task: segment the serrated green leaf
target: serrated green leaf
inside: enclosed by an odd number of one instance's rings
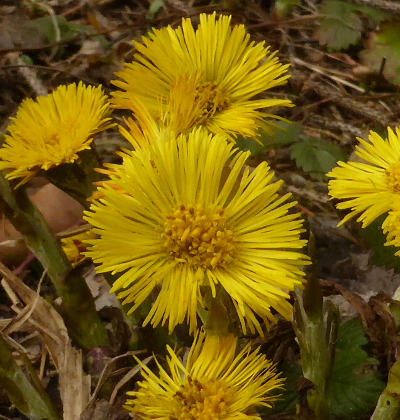
[[[345,322],[339,326],[335,350],[335,357],[327,397],[329,401],[330,413],[336,418],[341,420],[354,419],[366,415],[373,409],[384,386],[384,383],[377,372],[377,360],[369,356],[363,348],[370,342],[366,336],[360,319],[356,318]],[[299,397],[296,391],[296,384],[301,375],[301,369],[298,364],[291,362],[283,362],[278,368],[286,378],[285,389],[281,394],[281,399],[275,403],[274,407],[263,412],[268,415],[275,414],[289,414],[294,413]]]
[[[351,3],[347,3],[343,1],[329,0],[325,0],[320,7],[320,15],[324,17],[320,20],[320,27],[317,31],[316,35],[321,45],[326,45],[329,50],[334,51],[346,49],[350,46],[358,43],[361,38],[362,22],[356,12],[356,8]]]
[[[268,133],[262,130],[258,138],[260,143],[258,143],[252,139],[241,137],[236,138],[236,143],[240,150],[249,151],[253,155],[259,154],[273,148],[277,148],[294,143],[298,140],[301,134],[301,126],[297,123],[281,121],[275,123]]]
[[[335,352],[335,360],[330,381],[327,395],[332,414],[342,420],[356,418],[367,415],[375,406],[380,394],[384,387],[384,382],[381,380],[376,368],[377,360],[369,356],[363,348],[368,342],[360,319],[356,318],[348,321],[341,325],[339,329]]]
[[[346,156],[341,149],[341,148],[333,144],[320,139],[304,136],[303,135],[303,140],[292,145],[291,148],[291,156],[296,162],[297,166],[301,168],[311,176],[316,179],[322,180],[327,172],[329,172],[336,164],[340,160],[346,160]]]
[[[383,64],[383,76],[390,82],[396,84],[400,84],[400,38],[399,21],[392,21],[381,26],[379,33],[373,36],[370,48],[365,50],[360,53],[360,58],[363,64],[367,65],[373,72],[380,73]]]

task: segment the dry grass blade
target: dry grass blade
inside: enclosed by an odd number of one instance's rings
[[[110,402],[111,406],[114,403],[117,396],[119,390],[128,382],[140,371],[141,367],[140,365],[137,365],[128,372],[116,385],[114,389],[110,398]],[[147,365],[152,358],[154,356],[150,356],[148,357],[142,361],[143,365]]]
[[[90,391],[90,376],[84,373],[82,367],[82,352],[73,348],[66,327],[62,318],[58,312],[47,302],[27,286],[5,266],[0,263],[0,272],[4,277],[2,284],[6,283],[5,292],[13,291],[13,300],[15,300],[15,294],[29,308],[28,312],[32,314],[27,320],[39,333],[50,354],[59,375],[60,392],[63,405],[63,420],[77,420],[85,408],[89,399]],[[16,311],[20,310],[14,305]]]

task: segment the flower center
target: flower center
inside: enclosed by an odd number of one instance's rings
[[[224,384],[215,380],[209,381],[203,384],[196,380],[189,378],[187,384],[181,386],[181,389],[175,394],[174,398],[175,402],[170,420],[213,420],[223,418],[227,415],[227,408],[231,394]]]
[[[400,160],[392,165],[386,170],[386,174],[388,186],[392,189],[393,192],[400,193]]]
[[[206,82],[196,86],[195,92],[195,100],[197,104],[198,108],[197,124],[203,124],[217,112],[221,112],[229,106],[229,101],[225,94],[221,90],[216,83],[212,82]]]
[[[227,229],[223,209],[216,209],[212,211],[208,211],[198,206],[189,206],[181,205],[175,211],[172,216],[168,216],[164,226],[165,230],[163,235],[167,252],[176,260],[180,262],[186,262],[197,267],[208,268],[214,268],[232,260],[232,255],[234,250],[232,230]]]

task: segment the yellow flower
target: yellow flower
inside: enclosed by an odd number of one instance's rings
[[[179,134],[197,126],[204,126],[213,133],[223,133],[231,137],[238,135],[255,138],[260,127],[269,128],[264,118],[279,118],[261,111],[266,108],[278,106],[293,106],[289,100],[258,96],[267,90],[285,83],[290,76],[285,73],[289,65],[282,65],[274,53],[270,53],[270,48],[261,43],[252,42],[243,25],[230,26],[231,16],[220,16],[201,14],[199,27],[195,30],[190,19],[183,19],[181,26],[174,30],[170,27],[152,30],[147,37],[142,37],[142,43],[134,42],[137,52],[133,63],[126,63],[124,69],[115,75],[122,79],[113,82],[121,91],[114,92],[114,105],[120,108],[130,109],[136,97],[147,107],[155,118],[164,120],[166,114],[167,125]]]
[[[75,161],[78,157],[78,152],[90,148],[93,134],[107,128],[111,125],[110,120],[107,116],[109,109],[108,99],[100,87],[85,86],[80,82],[78,86],[74,84],[60,86],[47,96],[39,96],[34,100],[29,98],[24,100],[19,107],[15,118],[11,118],[11,123],[8,128],[9,134],[5,136],[5,141],[0,150],[0,170],[6,171],[8,179],[22,178],[21,184],[26,182],[41,169],[45,170],[61,164]]]
[[[72,266],[75,267],[82,263],[88,257],[84,253],[86,250],[86,246],[84,243],[85,240],[90,239],[96,237],[91,229],[86,231],[82,232],[61,238],[61,242],[63,250],[65,253]]]
[[[338,162],[338,167],[334,168],[327,176],[333,178],[329,183],[329,192],[332,197],[343,201],[337,205],[337,209],[351,209],[350,213],[344,217],[340,224],[341,225],[354,216],[359,215],[357,221],[362,222],[362,227],[366,227],[379,216],[389,211],[400,198],[400,128],[392,129],[388,127],[388,138],[384,139],[371,130],[369,137],[369,142],[359,138],[359,144],[356,148],[355,154],[362,160],[361,162],[353,161],[346,163]]]
[[[158,296],[144,323],[151,322],[154,326],[168,322],[169,331],[187,319],[192,333],[196,328],[196,312],[198,305],[202,305],[202,286],[210,286],[213,298],[221,286],[231,298],[236,308],[243,330],[248,326],[251,332],[262,332],[257,315],[267,322],[275,319],[270,309],[274,309],[288,319],[291,315],[291,306],[287,300],[288,292],[301,285],[303,273],[300,268],[308,259],[295,249],[304,247],[305,241],[298,239],[303,225],[297,214],[287,214],[296,202],[287,202],[290,193],[280,197],[277,193],[283,181],[273,182],[274,175],[264,161],[252,171],[244,165],[249,153],[240,152],[222,137],[208,135],[204,129],[196,129],[187,136],[182,135],[172,141],[155,141],[146,149],[126,155],[122,166],[114,165],[110,172],[111,184],[106,183],[99,190],[103,198],[94,202],[85,217],[99,237],[90,241],[89,253],[101,272],[123,273],[114,283],[112,292],[125,289],[117,295],[127,303],[133,303],[132,312],[156,289]]]
[[[130,108],[133,112],[135,116],[135,120],[131,118],[122,118],[124,126],[119,125],[118,127],[120,132],[133,147],[136,150],[147,148],[153,141],[166,141],[175,139],[178,132],[166,121],[161,124],[160,125],[139,99],[130,103]]]
[[[174,419],[179,420],[258,420],[262,418],[254,413],[254,408],[258,406],[270,407],[277,397],[268,395],[272,390],[282,390],[284,379],[279,377],[273,364],[256,350],[251,353],[249,344],[235,356],[237,339],[231,335],[223,337],[213,336],[206,336],[200,333],[195,340],[192,346],[186,363],[182,362],[171,348],[167,347],[169,355],[167,358],[168,370],[165,370],[156,360],[159,371],[158,376],[139,361],[142,368],[142,375],[144,380],[138,383],[139,387],[138,391],[127,393],[135,399],[129,399],[125,407],[135,413],[138,419],[145,420],[157,419],[162,420]]]

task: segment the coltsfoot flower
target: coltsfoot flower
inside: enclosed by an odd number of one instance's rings
[[[169,358],[167,356],[168,371],[157,362],[159,372],[157,376],[149,368],[141,363],[143,380],[138,383],[139,387],[137,391],[127,393],[134,399],[128,399],[126,408],[134,412],[139,419],[144,420],[156,419],[195,420],[260,420],[259,416],[254,414],[254,408],[258,406],[270,407],[277,397],[269,395],[271,391],[282,389],[284,380],[277,373],[273,364],[256,350],[251,352],[249,344],[235,356],[236,352],[237,339],[232,335],[220,337],[216,336],[209,336],[199,333],[192,346],[186,363],[182,362],[172,349],[168,347]]]
[[[115,107],[130,109],[136,97],[146,106],[155,118],[163,120],[166,114],[166,124],[176,132],[181,133],[198,126],[204,126],[213,133],[223,133],[231,137],[238,135],[255,138],[260,127],[269,128],[264,119],[277,117],[266,113],[262,109],[278,106],[293,106],[290,100],[258,96],[271,88],[285,84],[289,76],[286,72],[288,65],[282,65],[274,53],[270,53],[270,48],[261,43],[252,42],[243,25],[230,26],[231,16],[220,16],[201,14],[199,27],[195,30],[190,19],[183,19],[181,26],[174,30],[170,27],[152,30],[147,37],[142,37],[142,43],[134,42],[137,52],[133,63],[126,63],[122,71],[116,74],[121,79],[112,82],[122,90],[113,93]]]
[[[108,98],[100,87],[85,86],[80,82],[79,84],[61,85],[50,94],[46,96],[39,96],[34,100],[29,98],[24,100],[19,107],[15,118],[11,118],[11,123],[8,127],[8,133],[0,150],[0,170],[4,170],[8,179],[22,178],[21,184],[26,182],[41,169],[46,170],[61,164],[76,161],[79,152],[89,148],[93,139],[92,135],[109,127],[110,123]]]
[[[358,137],[359,143],[354,153],[362,160],[361,162],[351,161],[347,163],[338,162],[338,166],[326,175],[332,178],[329,182],[329,192],[332,198],[343,200],[337,205],[337,209],[351,209],[350,213],[344,217],[340,224],[341,225],[358,214],[357,221],[362,222],[362,228],[367,226],[381,215],[391,210],[400,197],[400,128],[392,129],[388,127],[388,138],[384,139],[376,133],[371,130],[368,142]]]
[[[209,286],[214,297],[221,286],[231,298],[236,308],[243,330],[248,326],[251,332],[262,332],[257,315],[267,323],[274,320],[273,309],[290,319],[292,307],[287,300],[288,292],[301,285],[303,276],[301,266],[307,262],[307,257],[297,250],[306,244],[299,236],[303,230],[299,215],[287,213],[296,203],[287,201],[291,194],[280,197],[277,192],[283,181],[273,182],[274,175],[264,161],[252,171],[244,165],[249,153],[241,152],[219,135],[212,137],[203,129],[196,129],[187,136],[182,135],[172,141],[156,141],[147,148],[125,156],[123,165],[114,165],[110,171],[110,183],[106,182],[99,190],[101,198],[93,203],[85,218],[93,226],[98,238],[89,240],[88,252],[100,272],[123,273],[113,284],[112,292],[120,291],[118,296],[125,303],[133,303],[132,312],[156,289],[158,295],[144,323],[151,322],[154,326],[168,322],[169,331],[187,319],[191,332],[195,331],[197,323],[196,310],[203,302],[201,286]]]

